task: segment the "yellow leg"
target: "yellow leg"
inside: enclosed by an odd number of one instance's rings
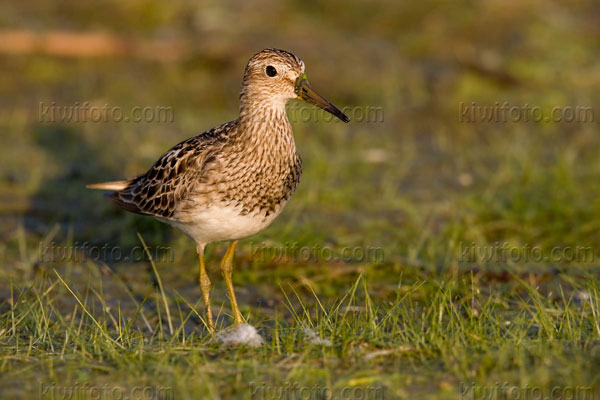
[[[235,248],[237,244],[237,240],[231,242],[221,263],[221,268],[224,279],[227,287],[228,293],[230,300],[234,318],[235,324],[240,324],[244,322],[241,314],[239,310],[233,286],[232,280],[233,262],[232,264]]]
[[[198,251],[200,268],[199,273],[199,281],[201,289],[206,312],[208,328],[211,333],[214,333],[214,328],[212,315],[212,311],[210,307],[210,299],[211,283],[206,271],[204,259],[204,246],[199,245],[197,249]]]

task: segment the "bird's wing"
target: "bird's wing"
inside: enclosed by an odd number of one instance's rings
[[[172,219],[179,204],[186,199],[195,186],[202,178],[207,162],[214,158],[212,150],[232,127],[235,122],[230,122],[179,143],[160,157],[156,163],[144,174],[129,180],[104,184],[89,185],[90,188],[117,190],[110,195],[110,199],[121,208],[131,212],[168,219]]]

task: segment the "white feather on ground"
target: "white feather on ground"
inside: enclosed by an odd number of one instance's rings
[[[318,336],[317,333],[310,328],[309,327],[305,327],[304,329],[304,333],[306,338],[310,343],[320,345],[328,346],[332,346],[332,342],[328,339],[324,339]]]
[[[264,342],[263,338],[261,337],[253,326],[246,323],[235,325],[217,334],[217,339],[225,345],[230,346],[246,345],[252,347],[256,347],[261,346]]]

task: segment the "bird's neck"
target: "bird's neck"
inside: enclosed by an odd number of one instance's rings
[[[242,96],[238,126],[235,140],[247,154],[252,154],[252,158],[283,167],[296,162],[298,158],[291,125],[286,114],[285,103],[265,99],[257,101],[254,97],[252,103],[246,102]]]
[[[240,129],[239,130],[242,135],[251,135],[245,139],[258,140],[264,142],[268,142],[272,140],[277,140],[277,136],[292,136],[291,126],[286,113],[285,102],[265,95],[263,99],[258,96],[247,96],[241,95],[240,110],[238,121]]]
[[[272,96],[268,93],[263,93],[259,92],[255,93],[248,93],[243,90],[240,99],[240,111],[239,116],[240,122],[254,124],[260,123],[266,121],[271,121],[275,122],[288,121],[285,111],[285,107],[286,101]]]

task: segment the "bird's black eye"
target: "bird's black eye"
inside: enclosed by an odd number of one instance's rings
[[[269,77],[273,77],[277,75],[277,70],[272,66],[270,65],[266,67],[266,73]]]

